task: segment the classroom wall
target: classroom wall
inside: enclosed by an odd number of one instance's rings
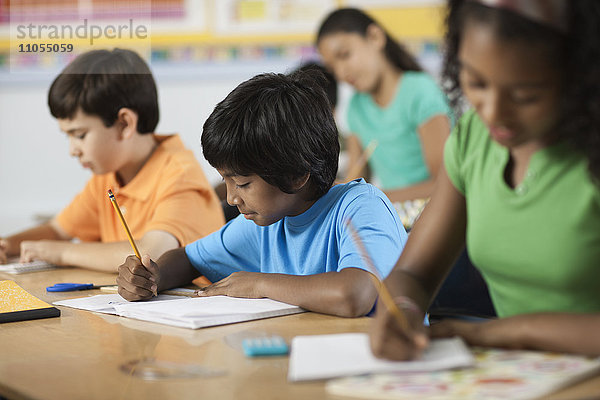
[[[153,24],[151,68],[158,83],[161,115],[157,133],[179,133],[201,163],[210,182],[216,185],[221,179],[202,157],[199,139],[203,123],[217,103],[242,81],[262,72],[285,72],[316,55],[312,43],[320,17],[304,25],[292,26],[296,20],[282,21],[266,17],[271,33],[253,33],[252,29],[261,30],[260,24],[254,27],[250,19],[257,16],[257,5],[267,5],[261,9],[266,12],[279,3],[266,0],[248,2],[228,0],[212,1],[176,0],[185,16],[180,22]],[[12,43],[7,38],[7,18],[0,17],[0,186],[5,190],[0,199],[0,237],[33,225],[58,212],[82,189],[90,174],[79,165],[78,161],[68,156],[68,141],[49,112],[46,103],[47,88],[64,65],[66,60],[39,60],[32,73],[13,73],[7,63]],[[439,68],[439,54],[434,42],[440,37],[440,0],[379,0],[373,1],[312,0],[302,3],[302,11],[310,4],[315,15],[328,12],[336,6],[370,6],[369,12],[395,36],[401,38],[421,60],[426,68],[435,76]],[[238,24],[246,30],[233,33],[223,32],[223,21],[200,18],[209,10],[223,8],[223,1],[230,5],[241,6],[249,19]],[[352,91],[342,84],[337,112],[340,127],[343,131],[345,106]],[[232,15],[228,26],[235,28],[240,15]],[[104,5],[104,0],[93,0]],[[27,69],[29,60],[24,59]],[[47,67],[53,61],[56,65]]]

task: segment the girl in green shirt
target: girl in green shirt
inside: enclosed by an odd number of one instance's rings
[[[474,108],[462,117],[446,144],[444,160],[432,198],[414,227],[402,255],[386,281],[390,291],[411,322],[410,330],[402,330],[383,306],[378,308],[371,335],[372,349],[377,356],[395,359],[409,359],[418,355],[431,337],[460,335],[471,345],[513,348],[525,348],[600,356],[600,157],[600,2],[593,0],[533,0],[526,2],[499,0],[450,0],[444,73],[449,85],[449,97],[458,105],[463,97]],[[451,265],[466,243],[474,263],[486,280],[499,318],[485,322],[443,321],[425,331],[422,325],[423,314]]]

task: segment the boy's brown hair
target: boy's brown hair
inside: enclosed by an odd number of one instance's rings
[[[142,134],[154,132],[159,120],[158,98],[156,85],[149,67],[139,55],[133,51],[121,49],[111,50],[94,50],[81,54],[67,66],[54,80],[49,90],[48,97],[48,104],[52,115],[58,119],[71,119],[80,108],[86,114],[100,117],[106,127],[112,126],[117,119],[118,111],[122,108],[128,108],[136,112],[138,116],[137,131]]]

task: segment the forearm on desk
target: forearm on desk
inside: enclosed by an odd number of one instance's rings
[[[122,264],[128,255],[133,254],[133,250],[129,242],[124,241],[122,242],[102,243],[98,242],[84,243],[56,243],[57,250],[61,255],[60,265],[83,267],[83,268],[108,272],[117,272],[118,266]],[[139,250],[144,253],[142,249]]]
[[[117,272],[119,267],[125,260],[127,256],[134,253],[130,243],[126,241],[105,243],[97,242],[72,243],[70,242],[56,242],[52,243],[55,260],[47,260],[61,265],[74,266],[108,272]],[[167,251],[178,247],[178,243],[177,239],[167,232],[157,231],[150,231],[144,235],[141,239],[136,241],[137,246],[141,256],[147,254],[152,259],[158,259],[161,255]]]
[[[339,272],[330,272],[313,275],[302,276],[279,274],[263,274],[259,286],[260,293],[265,297],[299,306],[305,309],[312,311],[346,317],[357,317],[367,314],[373,307],[377,294],[368,272],[357,268],[346,268]]]
[[[384,192],[390,200],[392,202],[401,202],[409,200],[422,199],[429,198],[433,192],[435,181],[433,177],[427,180],[414,185],[408,186],[400,189],[386,190]]]
[[[20,246],[21,242],[29,240],[61,240],[66,239],[55,230],[50,223],[45,223],[1,239],[6,245],[6,249],[4,249],[8,256],[16,256],[20,254]]]
[[[515,348],[519,348],[548,351],[581,354],[592,356],[600,356],[600,342],[598,338],[600,334],[600,314],[546,313],[537,313],[520,315],[479,323],[459,321],[444,321],[432,326],[432,334],[436,336],[449,336],[458,335],[464,338],[469,344],[477,346]]]

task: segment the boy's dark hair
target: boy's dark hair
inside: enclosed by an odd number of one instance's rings
[[[87,114],[100,117],[106,127],[112,126],[117,119],[119,110],[125,107],[134,111],[138,114],[137,132],[142,133],[153,133],[159,121],[158,97],[156,85],[149,67],[139,55],[133,51],[121,49],[111,50],[94,50],[81,54],[67,66],[54,80],[49,90],[48,97],[48,103],[51,113],[55,118],[66,119],[72,119],[79,108]]]
[[[318,80],[324,78],[316,71],[294,72],[288,75],[271,73],[258,75],[239,85],[216,107],[204,124],[201,140],[204,157],[214,168],[227,170],[242,176],[256,174],[268,183],[287,193],[294,193],[294,184],[309,173],[310,200],[318,199],[330,189],[337,174],[339,151],[338,133],[329,102]]]
[[[298,67],[295,71],[300,71],[302,72],[315,70],[321,72],[324,78],[323,84],[323,88],[329,100],[331,107],[335,108],[337,104],[337,92],[338,88],[337,83],[334,76],[321,64],[317,62],[313,61],[309,61],[304,63]]]
[[[473,1],[465,0],[449,0],[448,14],[446,20],[447,30],[443,73],[448,95],[457,115],[460,110],[462,96],[459,79],[460,65],[458,58],[460,42],[467,21],[483,22],[493,27],[499,38],[513,42],[521,41],[530,45],[532,49],[537,49],[547,55],[548,63],[558,70],[562,80],[561,107],[559,131],[560,137],[570,143],[588,158],[589,172],[600,183],[600,1],[590,0],[565,1],[567,9],[567,32],[562,32],[549,26],[538,23],[505,9],[488,7]]]
[[[385,55],[390,62],[402,71],[422,71],[421,67],[414,57],[399,43],[391,37],[387,31],[371,17],[361,10],[353,8],[343,8],[334,11],[328,15],[319,28],[317,35],[317,45],[322,38],[328,35],[342,32],[349,33],[356,33],[364,37],[367,35],[367,30],[370,25],[374,24],[380,27],[386,35],[386,44],[384,50]]]

